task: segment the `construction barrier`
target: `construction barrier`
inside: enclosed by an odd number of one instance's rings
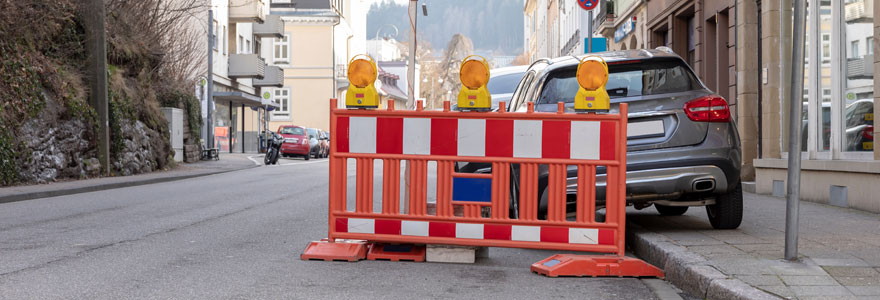
[[[302,254],[301,259],[357,261],[366,258],[372,244],[357,241],[405,244],[434,244],[564,250],[614,254],[597,256],[569,255],[554,256],[532,265],[532,271],[550,276],[663,276],[662,271],[639,260],[624,257],[627,105],[621,103],[617,114],[565,113],[561,102],[556,113],[536,113],[530,102],[526,113],[496,112],[465,112],[449,111],[449,103],[444,103],[444,111],[423,111],[421,101],[415,110],[397,111],[390,100],[386,110],[340,109],[332,98],[330,115],[331,131],[328,239],[311,243]],[[597,167],[606,167],[605,220],[595,220],[596,203],[595,193]],[[576,166],[578,174],[576,208],[566,210],[567,166]],[[539,219],[539,165],[548,165],[546,220]],[[519,177],[518,218],[510,218],[511,167],[516,164]],[[346,210],[348,160],[354,160],[356,165],[354,210]],[[374,160],[382,160],[382,186],[381,209],[373,207]],[[428,208],[428,161],[436,161],[436,200],[432,214]],[[491,173],[459,173],[454,170],[456,161],[491,164]],[[406,211],[401,211],[401,161],[408,161],[409,171]],[[462,215],[453,214],[457,206],[461,207]],[[372,246],[387,252],[389,248]]]

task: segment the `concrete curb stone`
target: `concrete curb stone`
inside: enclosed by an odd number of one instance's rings
[[[656,266],[662,266],[666,274],[666,280],[682,290],[698,298],[712,300],[719,299],[738,299],[747,300],[780,299],[780,298],[751,286],[740,280],[727,276],[714,267],[709,265],[707,260],[700,255],[689,251],[685,248],[670,242],[663,235],[652,232],[632,223],[627,223],[626,236],[627,244],[638,257]]]

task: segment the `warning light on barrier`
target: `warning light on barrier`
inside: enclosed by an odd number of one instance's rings
[[[374,84],[378,75],[378,70],[375,61],[368,55],[361,54],[354,57],[349,61],[347,75],[350,83],[346,94],[346,108],[377,108],[379,104],[379,96]]]
[[[574,107],[577,112],[607,112],[610,107],[610,98],[605,88],[608,78],[608,67],[606,62],[600,56],[587,56],[582,59],[579,64],[577,69],[576,76],[577,81],[580,87],[576,95]]]
[[[489,67],[488,63],[485,58],[477,55],[470,55],[463,60],[460,69],[460,78],[462,85],[457,101],[458,110],[475,111],[487,111],[491,110],[491,96],[487,88],[490,76]]]

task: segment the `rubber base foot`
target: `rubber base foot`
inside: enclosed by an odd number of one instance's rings
[[[402,261],[425,262],[426,250],[425,246],[406,244],[397,245],[376,243],[371,246],[367,254],[367,260],[379,260]]]
[[[531,271],[549,277],[569,276],[574,277],[651,277],[664,278],[665,274],[662,270],[639,259],[627,257],[592,255],[557,254],[531,265]]]
[[[354,262],[365,259],[368,248],[366,241],[352,241],[338,240],[335,242],[331,242],[324,240],[311,242],[305,249],[301,255],[302,260],[342,261]]]

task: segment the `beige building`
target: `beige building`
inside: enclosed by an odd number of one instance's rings
[[[266,91],[263,96],[273,100],[280,107],[269,113],[268,129],[276,130],[283,125],[297,125],[325,130],[329,130],[329,100],[335,97],[340,99],[340,91],[344,92],[346,86],[345,69],[348,59],[365,51],[366,3],[361,0],[300,0],[296,1],[284,0],[272,0],[270,14],[279,16],[284,22],[284,38],[263,39],[265,46],[262,54],[268,64],[279,67],[283,70],[283,85]]]

